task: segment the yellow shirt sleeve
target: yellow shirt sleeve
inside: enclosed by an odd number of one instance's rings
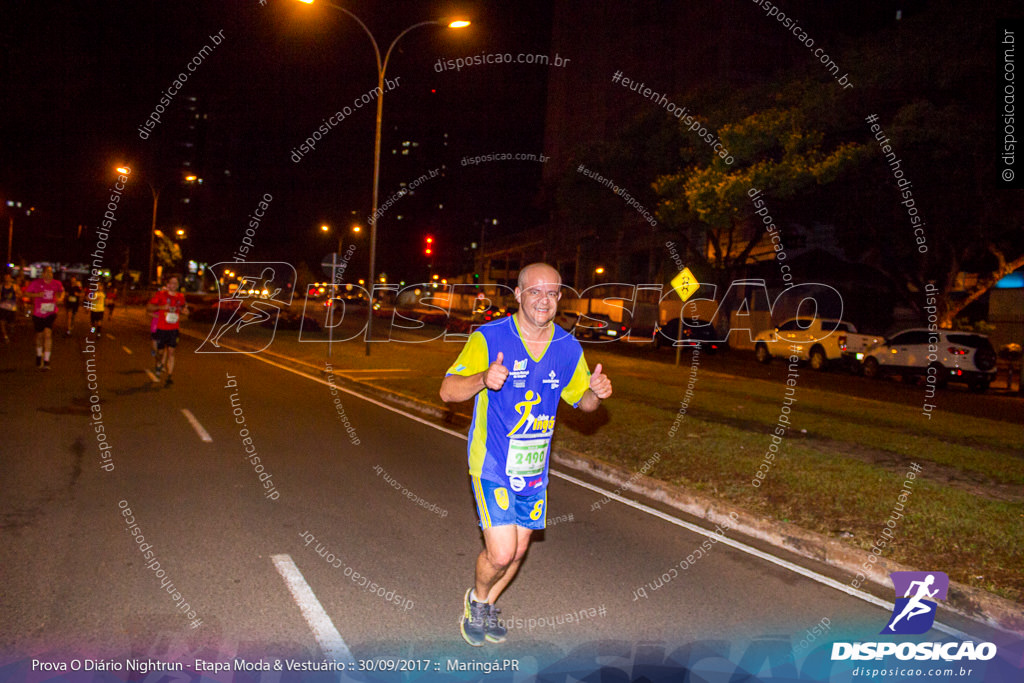
[[[561,394],[561,398],[574,407],[577,407],[584,394],[589,388],[589,382],[591,375],[584,356],[582,352],[570,382],[566,385]]]
[[[451,367],[447,370],[446,375],[455,374],[465,376],[469,376],[486,370],[489,366],[487,341],[481,333],[473,332],[463,348],[460,354]]]

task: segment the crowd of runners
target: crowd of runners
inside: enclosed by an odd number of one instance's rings
[[[77,276],[71,274],[63,280],[55,280],[53,268],[47,264],[38,270],[35,279],[23,273],[17,279],[9,270],[3,273],[0,288],[0,335],[4,344],[9,344],[24,320],[29,319],[34,337],[35,366],[42,371],[50,370],[54,334],[70,337],[74,334],[79,310],[86,309],[89,334],[96,340],[103,339],[103,321],[113,317],[118,298],[116,283],[83,284]],[[152,354],[155,361],[154,373],[158,381],[162,379],[167,387],[173,385],[174,352],[178,339],[180,318],[189,312],[184,295],[179,291],[180,277],[171,274],[147,303],[146,311],[151,317]]]

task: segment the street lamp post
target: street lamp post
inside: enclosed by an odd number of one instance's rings
[[[152,284],[154,275],[155,238],[156,234],[157,217],[159,197],[162,191],[167,186],[167,182],[158,187],[148,180],[144,178],[144,182],[149,186],[153,197],[148,264],[147,278],[147,284]],[[115,170],[123,175],[128,176],[132,173],[132,169],[126,166],[118,166]],[[203,182],[194,175],[188,175],[184,179],[188,184],[196,181]]]
[[[446,21],[436,20],[420,22],[406,28],[392,41],[382,60],[378,44],[372,33],[361,19],[349,10],[328,1],[327,5],[346,14],[358,23],[369,38],[374,49],[378,74],[376,120],[374,144],[374,159],[372,205],[370,216],[369,273],[368,279],[370,296],[366,334],[365,355],[370,356],[370,339],[372,335],[373,303],[373,293],[375,278],[375,265],[376,249],[380,156],[385,73],[392,51],[401,38],[416,28],[431,25],[446,25],[450,28],[462,28],[469,25],[470,21],[458,20]],[[299,0],[307,4],[312,4],[313,0]]]
[[[148,275],[147,284],[152,284],[153,280],[154,272],[155,237],[156,229],[157,213],[159,196],[162,188],[158,189],[151,183],[147,180],[149,186],[153,195],[153,201],[152,216],[150,236]]]
[[[159,195],[162,189],[155,186],[147,179],[143,179],[149,187],[153,196],[153,201],[148,262],[147,277],[146,285],[152,284],[153,279],[153,266],[155,247],[155,237]],[[132,169],[126,166],[119,166],[114,170],[126,176],[132,174]]]

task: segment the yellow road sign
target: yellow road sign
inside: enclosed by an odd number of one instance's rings
[[[675,291],[685,303],[699,288],[699,284],[691,272],[688,268],[685,268],[673,278],[670,283]]]

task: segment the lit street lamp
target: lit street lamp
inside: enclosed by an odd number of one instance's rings
[[[344,231],[338,230],[337,232],[338,246],[337,250],[338,258],[342,258],[343,238]],[[320,229],[323,233],[330,233],[332,229],[330,225],[325,223],[326,224],[321,224]],[[353,234],[358,235],[361,231],[361,226],[357,224],[354,224],[351,229]]]
[[[9,210],[8,223],[7,258],[5,264],[10,264],[12,257],[12,246],[14,223],[14,216],[16,211],[20,211],[23,207],[22,202],[18,201],[9,200],[5,203]],[[30,216],[35,210],[34,206],[25,210],[25,215]],[[7,265],[4,266],[6,271]]]
[[[374,147],[374,162],[372,203],[370,228],[369,262],[370,302],[367,325],[365,353],[369,357],[373,315],[373,290],[376,250],[377,221],[382,115],[384,93],[385,73],[392,51],[401,38],[414,29],[430,25],[447,26],[451,28],[463,28],[471,24],[467,20],[452,20],[446,21],[438,20],[419,22],[403,30],[390,44],[383,59],[377,42],[365,23],[349,10],[328,1],[327,5],[346,14],[356,21],[368,36],[373,46],[377,64],[378,77],[376,123]],[[299,0],[307,4],[312,4],[313,0]]]

